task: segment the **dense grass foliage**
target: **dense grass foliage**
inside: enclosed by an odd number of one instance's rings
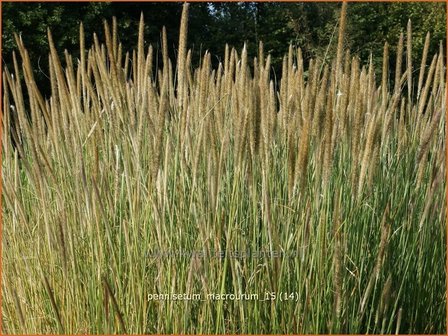
[[[412,34],[411,22],[399,40],[396,64],[390,70],[388,44],[384,46],[382,78],[376,78],[373,63],[364,64],[344,49],[345,2],[340,19],[337,54],[330,63],[317,59],[303,61],[301,50],[291,46],[284,58],[280,86],[270,78],[270,56],[265,54],[261,43],[258,58],[249,61],[246,48],[240,51],[227,48],[221,65],[212,69],[210,53],[204,54],[199,68],[191,68],[191,52],[186,50],[188,5],[183,9],[177,62],[173,64],[168,57],[165,31],[162,66],[156,67],[152,48],[144,49],[142,17],[137,50],[125,54],[117,38],[116,22],[105,24],[105,45],[97,41],[87,50],[82,25],[80,31],[80,59],[73,59],[67,51],[64,60],[59,59],[49,32],[51,97],[43,97],[35,83],[27,50],[18,36],[20,60],[14,55],[14,68],[4,70],[2,173],[3,251],[3,332],[12,333],[445,333],[445,262],[446,252],[445,205],[445,67],[442,45],[437,55],[428,55],[429,35],[421,64],[411,64]],[[201,294],[201,300],[156,300],[152,294]],[[232,299],[228,294],[258,294],[259,299]]]

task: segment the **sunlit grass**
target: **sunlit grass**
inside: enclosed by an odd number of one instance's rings
[[[49,34],[51,97],[43,97],[33,79],[30,61],[21,39],[17,38],[20,60],[15,57],[15,69],[4,69],[2,173],[3,191],[3,325],[5,333],[234,333],[445,333],[445,129],[445,68],[443,50],[421,64],[430,66],[414,69],[403,57],[405,46],[411,45],[411,27],[400,41],[395,69],[389,69],[389,50],[385,46],[382,78],[376,78],[372,64],[364,64],[343,49],[345,7],[341,16],[338,50],[333,61],[303,60],[300,49],[292,47],[285,57],[279,88],[270,78],[270,59],[261,48],[256,61],[247,59],[247,50],[225,49],[224,62],[212,70],[210,54],[205,54],[198,69],[191,66],[191,53],[186,50],[187,5],[181,25],[177,66],[169,60],[164,32],[162,68],[154,68],[153,47],[144,48],[142,19],[137,50],[125,54],[112,28],[105,24],[106,46],[96,41],[87,51],[81,26],[79,61],[67,54],[60,60]],[[148,294],[199,294],[202,300],[148,300]],[[257,294],[259,299],[231,300],[229,295]],[[175,251],[188,255],[167,256]]]

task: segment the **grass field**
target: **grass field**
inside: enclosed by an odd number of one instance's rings
[[[388,44],[384,45],[384,64],[377,77],[372,62],[365,64],[344,48],[345,2],[340,18],[337,54],[332,57],[304,61],[299,48],[291,46],[284,60],[279,84],[272,78],[270,59],[260,43],[259,57],[250,61],[245,50],[226,49],[222,64],[213,69],[210,54],[205,53],[198,68],[191,65],[191,52],[187,49],[188,5],[184,5],[176,62],[169,59],[164,31],[161,68],[154,68],[155,50],[144,47],[142,18],[137,50],[127,53],[118,42],[116,24],[105,24],[105,41],[86,48],[82,26],[80,30],[80,60],[71,58],[69,51],[59,58],[49,32],[51,97],[44,97],[33,79],[32,63],[19,36],[14,69],[3,70],[2,203],[3,224],[2,293],[3,333],[233,333],[445,333],[446,300],[445,151],[446,75],[442,43],[438,55],[427,55],[429,43],[440,43],[428,37],[420,64],[411,64],[412,30],[410,22],[399,41],[396,64],[390,65]]]

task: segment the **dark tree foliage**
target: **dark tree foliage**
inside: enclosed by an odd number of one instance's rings
[[[445,4],[441,2],[427,3],[429,2],[399,3],[400,2],[386,3],[361,3],[348,7],[348,18],[349,22],[348,29],[349,43],[353,52],[359,53],[362,59],[367,59],[371,53],[376,64],[381,64],[383,44],[387,41],[391,46],[392,57],[394,58],[399,37],[402,31],[406,37],[406,29],[409,18],[412,22],[413,36],[413,46],[412,44],[413,63],[417,64],[421,58],[424,43],[427,32],[431,33],[431,39],[432,43],[430,46],[429,55],[434,54],[439,49],[439,40],[446,44],[446,11]]]
[[[304,58],[332,56],[337,44],[337,29],[340,4],[304,2],[290,3],[264,2],[215,2],[211,3],[192,3],[190,9],[188,44],[193,51],[193,65],[197,65],[206,49],[212,54],[212,59],[214,66],[222,59],[226,43],[240,50],[245,42],[250,56],[257,56],[259,41],[263,41],[265,52],[271,53],[273,69],[278,75],[283,55],[287,52],[289,42],[301,47]],[[66,49],[77,58],[79,51],[79,25],[82,21],[86,32],[86,46],[92,44],[94,31],[103,40],[103,20],[111,21],[114,15],[118,20],[119,36],[125,50],[131,50],[136,47],[140,13],[145,15],[145,45],[152,44],[157,52],[156,63],[160,58],[160,30],[166,26],[170,56],[175,57],[177,52],[178,30],[182,3],[165,3],[161,2],[135,3],[114,2],[36,3],[4,2],[2,26],[3,65],[12,66],[12,52],[15,48],[14,32],[21,35],[29,51],[37,80],[45,92],[48,73],[46,66],[49,49],[47,38],[47,28],[51,29],[57,48],[61,55]],[[411,18],[413,27],[413,58],[416,65],[421,54],[427,30],[432,34],[431,54],[439,48],[437,41],[445,41],[445,3],[389,3],[351,3],[348,8],[346,45],[365,62],[372,55],[374,63],[380,67],[383,45],[386,40],[391,44],[391,62],[394,62],[394,49],[401,31],[406,31],[407,20]]]

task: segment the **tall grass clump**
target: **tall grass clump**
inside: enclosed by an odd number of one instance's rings
[[[445,57],[442,44],[438,54],[428,55],[429,34],[420,64],[411,64],[412,27],[410,22],[396,49],[386,43],[381,78],[376,78],[373,61],[364,64],[344,47],[345,1],[341,13],[337,51],[333,59],[304,59],[300,49],[292,46],[284,57],[280,85],[271,79],[271,58],[260,43],[257,59],[249,60],[246,45],[240,52],[226,45],[224,60],[213,68],[210,54],[205,52],[198,67],[193,67],[187,44],[188,4],[184,5],[181,19],[178,58],[175,63],[169,58],[165,30],[162,34],[162,57],[156,68],[157,50],[144,44],[144,20],[142,15],[136,50],[126,52],[119,41],[116,22],[104,22],[105,42],[101,43],[95,34],[92,46],[86,46],[82,24],[80,28],[80,58],[75,60],[67,50],[62,56],[56,51],[50,30],[48,63],[51,94],[45,97],[35,83],[29,54],[20,36],[15,36],[19,53],[13,55],[14,67],[3,71],[2,159],[3,249],[2,295],[3,333],[44,333],[164,333],[265,333],[445,333],[446,298],[445,159]],[[154,294],[182,294],[185,300],[156,299]],[[389,60],[390,54],[397,58],[394,67]],[[239,294],[258,294],[246,299]]]

